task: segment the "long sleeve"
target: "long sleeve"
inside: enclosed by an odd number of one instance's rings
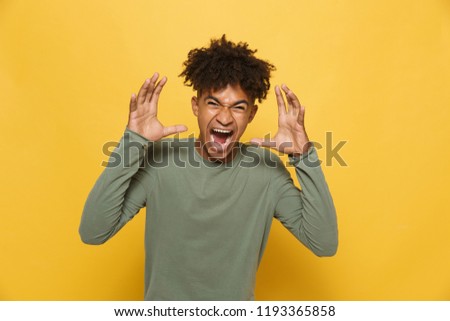
[[[302,190],[297,189],[293,184],[288,171],[282,165],[279,169],[280,173],[275,184],[278,196],[278,200],[276,205],[275,216],[290,232],[317,256],[331,256],[336,253],[338,244],[338,238],[337,221],[335,207],[321,168],[315,148],[311,147],[306,154],[298,158],[290,158],[291,164],[295,166],[296,176],[300,183]]]
[[[124,135],[111,155],[107,166],[97,180],[86,201],[83,212],[79,229],[79,233],[83,242],[90,244],[102,244],[118,232],[146,203],[146,191],[140,182],[137,174],[142,163],[143,163],[146,150],[150,142],[138,134],[126,129]]]

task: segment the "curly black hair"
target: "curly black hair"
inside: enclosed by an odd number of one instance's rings
[[[179,76],[185,78],[184,84],[188,86],[192,86],[194,90],[198,91],[199,95],[205,90],[218,90],[224,88],[228,85],[239,85],[242,89],[251,99],[261,101],[266,98],[268,90],[270,89],[270,73],[275,70],[275,66],[268,62],[257,58],[254,55],[257,51],[248,48],[248,44],[244,42],[240,42],[236,44],[227,40],[225,34],[219,39],[211,39],[210,46],[206,48],[192,49],[188,54],[188,59],[183,63],[184,69]]]

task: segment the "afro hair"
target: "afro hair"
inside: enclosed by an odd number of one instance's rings
[[[251,99],[261,101],[266,98],[268,90],[270,89],[270,72],[275,70],[275,66],[268,62],[257,58],[254,55],[257,51],[248,48],[248,44],[244,42],[240,42],[236,44],[227,40],[225,34],[219,39],[211,39],[210,46],[191,50],[188,54],[188,59],[183,63],[184,69],[179,76],[184,78],[184,84],[192,87],[201,95],[203,91],[214,90],[218,90],[224,88],[228,85],[239,85],[242,89]]]

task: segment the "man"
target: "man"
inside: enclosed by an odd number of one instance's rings
[[[273,217],[277,218],[298,239],[318,256],[330,256],[335,254],[337,247],[337,226],[334,205],[318,161],[316,151],[308,139],[304,126],[304,109],[295,95],[287,86],[275,87],[279,114],[278,131],[272,139],[254,139],[252,144],[270,147],[289,156],[302,187],[302,192],[294,186],[288,172],[278,157],[267,149],[240,143],[240,138],[258,110],[256,102],[265,99],[270,86],[269,79],[274,66],[267,62],[256,58],[246,43],[232,43],[224,37],[211,41],[210,47],[191,50],[181,75],[198,93],[191,100],[193,113],[197,117],[200,133],[198,139],[162,139],[169,135],[186,131],[186,125],[164,127],[157,118],[157,108],[159,96],[167,80],[156,73],[144,82],[138,94],[131,97],[129,119],[125,133],[110,159],[108,166],[100,176],[86,202],[80,226],[80,234],[83,241],[89,244],[101,244],[113,236],[143,207],[147,208],[145,239],[146,258],[145,269],[145,300],[253,300],[256,272],[266,245]]]

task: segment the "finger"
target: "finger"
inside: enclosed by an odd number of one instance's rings
[[[295,110],[293,106],[292,99],[289,94],[289,90],[287,86],[284,84],[282,84],[281,87],[285,94],[288,106],[287,112],[292,114],[293,112],[294,114]]]
[[[172,126],[164,127],[163,132],[163,137],[170,135],[187,131],[188,128],[184,125],[176,125]]]
[[[167,82],[168,78],[164,76],[157,84],[153,91],[153,93],[150,102],[152,106],[152,107],[156,107],[159,99],[160,94],[164,86]]]
[[[148,88],[149,86],[150,80],[151,79],[147,78],[141,87],[138,93],[137,100],[138,104],[142,104],[145,100],[146,95],[147,95]]]
[[[149,87],[148,85],[148,90],[145,97],[145,101],[149,102],[151,99],[152,98],[155,87],[156,84],[159,77],[159,74],[157,73],[155,73],[150,80]]]
[[[298,118],[298,122],[303,125],[304,123],[305,110],[305,106],[302,105],[300,108],[300,112]]]
[[[277,102],[279,115],[283,115],[286,114],[286,109],[284,100],[282,95],[281,92],[280,88],[277,86],[275,86],[275,91]]]
[[[130,99],[130,113],[135,111],[137,108],[136,94],[134,93],[133,93]]]
[[[299,113],[300,111],[301,105],[297,97],[293,91],[288,88],[284,83],[282,86],[282,88],[285,93],[286,97],[289,107],[289,111],[291,111],[295,113]]]

